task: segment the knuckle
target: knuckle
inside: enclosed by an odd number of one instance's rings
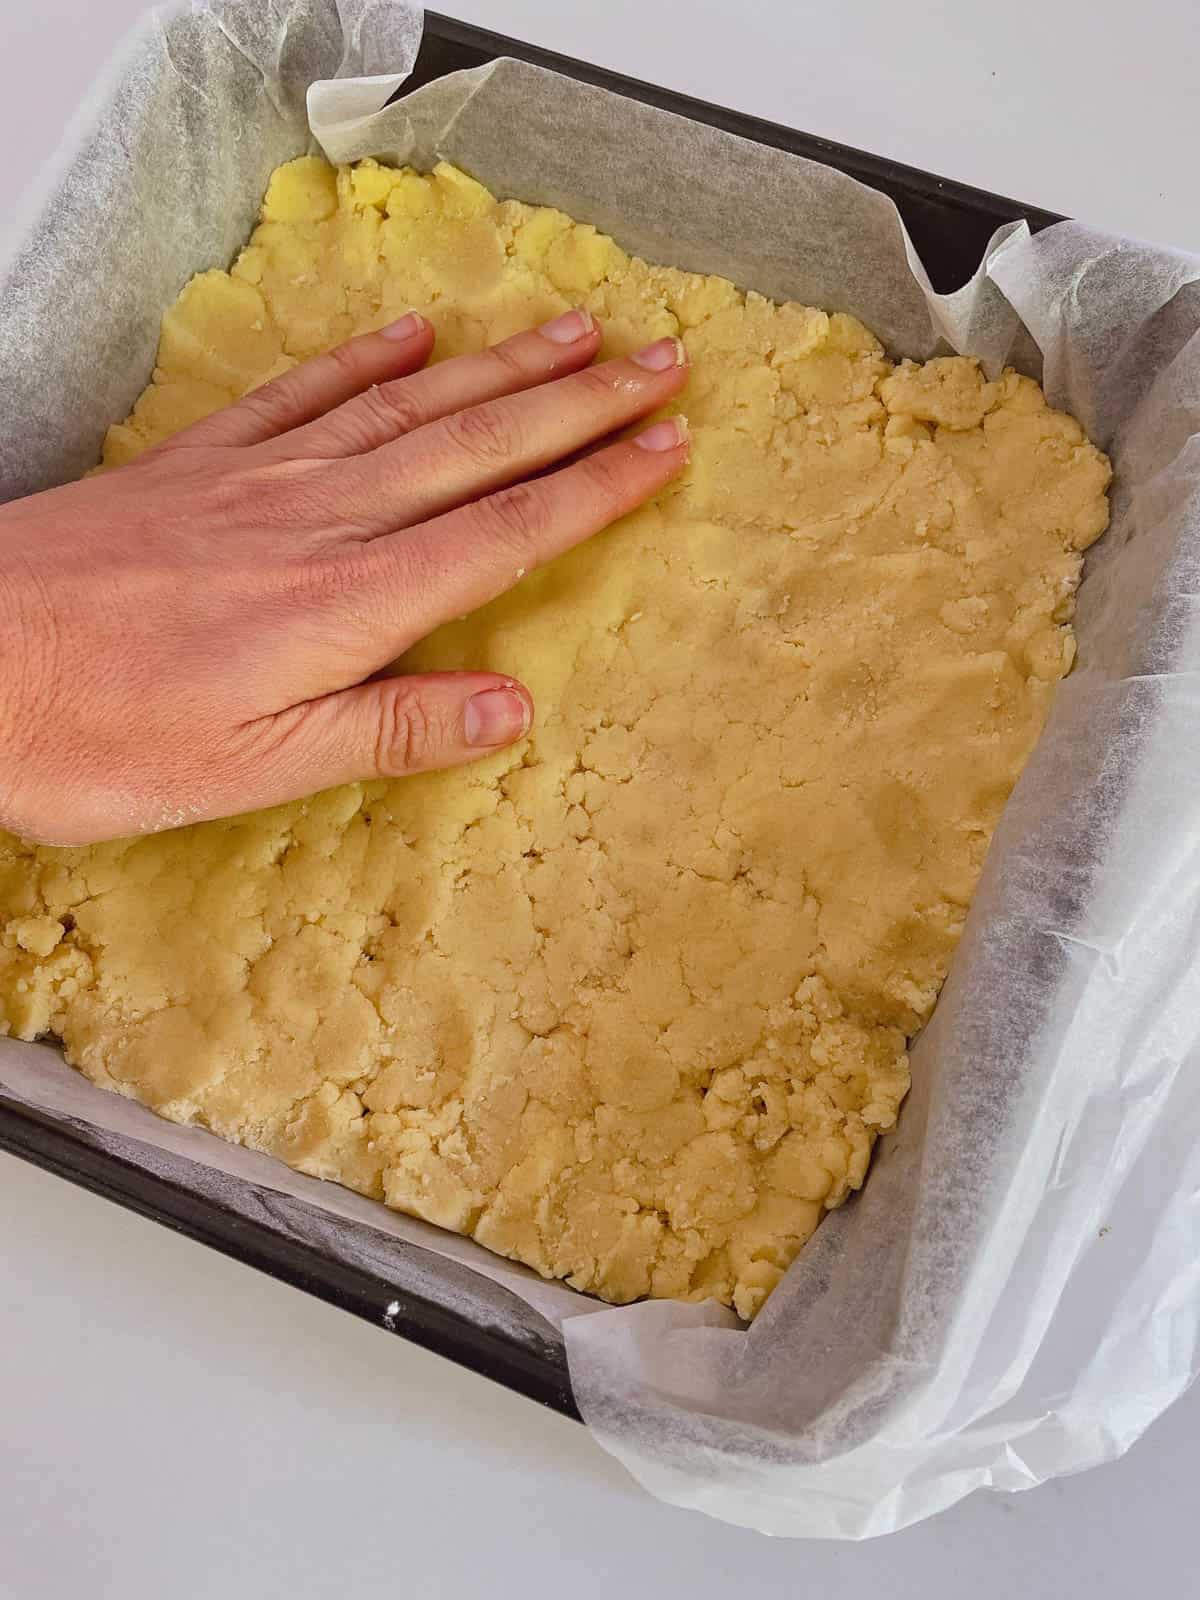
[[[359,349],[352,340],[332,347],[325,353],[322,359],[348,382],[356,382],[362,375],[362,366]]]
[[[393,433],[408,433],[422,426],[426,420],[425,408],[412,388],[403,380],[397,380],[367,390],[363,398],[376,415]]]
[[[304,618],[319,638],[336,640],[345,648],[365,645],[383,655],[381,640],[386,641],[387,659],[398,656],[429,629],[422,625],[421,603],[425,595],[434,591],[441,569],[414,559],[407,546],[400,552],[384,548],[388,541],[352,543],[335,552],[298,559],[287,564],[273,580],[271,600]]]
[[[359,421],[365,438],[373,444],[410,433],[423,425],[426,419],[423,408],[418,398],[402,379],[367,389],[349,408]]]
[[[466,457],[476,467],[486,471],[494,471],[510,464],[513,458],[521,453],[521,431],[511,413],[498,405],[486,404],[461,411],[446,419],[445,426],[452,448]]]
[[[609,365],[587,367],[575,374],[569,380],[585,403],[611,411],[616,393],[614,373]]]
[[[580,469],[585,478],[589,495],[596,502],[601,513],[613,521],[625,510],[631,500],[624,458],[616,452],[604,450],[589,457],[582,463]]]
[[[293,424],[296,407],[295,384],[289,373],[264,384],[244,395],[238,403],[240,409],[271,433],[281,432]]]
[[[486,353],[486,359],[497,372],[498,381],[511,388],[525,387],[530,379],[526,363],[522,359],[518,348],[512,343],[507,341],[489,349]]]
[[[438,745],[438,729],[417,691],[409,686],[401,683],[381,696],[378,718],[375,755],[377,770],[382,777],[397,777],[428,765],[435,755]]]
[[[280,581],[285,601],[304,606],[339,606],[357,590],[359,579],[353,562],[338,555],[297,560],[286,564],[281,570]]]
[[[322,461],[285,460],[250,463],[243,471],[225,475],[207,490],[207,500],[220,525],[238,526],[253,532],[277,535],[285,533],[296,546],[306,537],[328,526],[334,501],[335,479]]]
[[[248,468],[238,462],[239,470],[212,473],[207,480],[196,483],[196,497],[191,503],[205,514],[216,528],[240,528],[252,531],[263,528],[275,497],[261,492],[261,474],[252,466]]]
[[[489,544],[521,554],[540,547],[547,530],[548,509],[544,493],[534,484],[524,481],[477,503],[476,514],[481,523],[484,536]]]

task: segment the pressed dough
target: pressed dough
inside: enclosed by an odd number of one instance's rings
[[[274,174],[257,230],[230,272],[201,273],[166,314],[154,381],[104,447],[112,466],[307,356],[418,306],[436,325],[439,358],[473,350],[580,303],[600,316],[608,356],[668,334],[683,338],[694,372],[680,402],[694,435],[691,466],[658,500],[413,651],[405,665],[511,671],[533,689],[538,723],[523,745],[465,770],[341,789],[259,815],[83,850],[37,848],[0,834],[0,1032],[61,1037],[69,1060],[96,1082],[425,1218],[607,1299],[713,1296],[752,1317],[825,1211],[863,1182],[875,1136],[892,1126],[909,1081],[905,1041],[931,1013],[998,817],[1075,652],[1070,623],[1083,550],[1106,527],[1108,462],[1026,377],[988,381],[968,358],[894,365],[856,319],[740,293],[732,284],[630,259],[612,240],[554,210],[501,202],[448,165],[428,177],[366,163],[340,171],[307,157]]]

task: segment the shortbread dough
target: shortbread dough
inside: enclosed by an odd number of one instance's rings
[[[694,368],[681,402],[695,439],[691,466],[651,504],[410,653],[407,666],[511,671],[531,686],[539,716],[525,744],[465,770],[343,788],[262,814],[89,849],[34,848],[0,834],[0,1025],[19,1038],[61,1037],[69,1060],[97,1083],[424,1218],[616,1303],[642,1296],[713,1297],[752,1317],[819,1220],[863,1182],[875,1136],[892,1126],[909,1081],[905,1041],[931,1013],[1000,812],[1075,653],[1070,621],[1083,551],[1106,527],[1108,462],[1031,381],[1010,371],[990,382],[964,357],[895,366],[861,323],[629,257],[610,239],[556,211],[503,201],[444,164],[429,177],[367,163],[340,171],[307,157],[275,173],[254,236],[230,272],[201,273],[166,314],[154,380],[104,448],[112,466],[302,359],[417,306],[436,324],[439,358],[473,350],[581,303],[603,320],[606,357],[679,334]]]

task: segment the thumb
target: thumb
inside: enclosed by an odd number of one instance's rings
[[[270,719],[272,762],[260,769],[260,777],[275,795],[254,803],[263,806],[346,783],[380,777],[395,777],[463,764],[493,753],[523,738],[532,724],[533,708],[529,691],[509,677],[484,672],[449,672],[380,678],[288,710]]]

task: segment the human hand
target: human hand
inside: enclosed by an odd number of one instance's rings
[[[663,488],[687,459],[686,431],[671,419],[542,476],[531,477],[670,401],[687,377],[679,341],[661,340],[633,358],[592,366],[600,333],[587,313],[569,312],[542,329],[520,334],[485,352],[422,369],[433,347],[432,329],[415,315],[309,361],[116,470],[0,507],[0,826],[37,841],[71,845],[148,832],[267,806],[344,782],[428,770],[485,756],[525,735],[534,712],[528,691],[511,679],[483,671],[371,678],[430,631],[504,593],[526,572],[589,537]]]

